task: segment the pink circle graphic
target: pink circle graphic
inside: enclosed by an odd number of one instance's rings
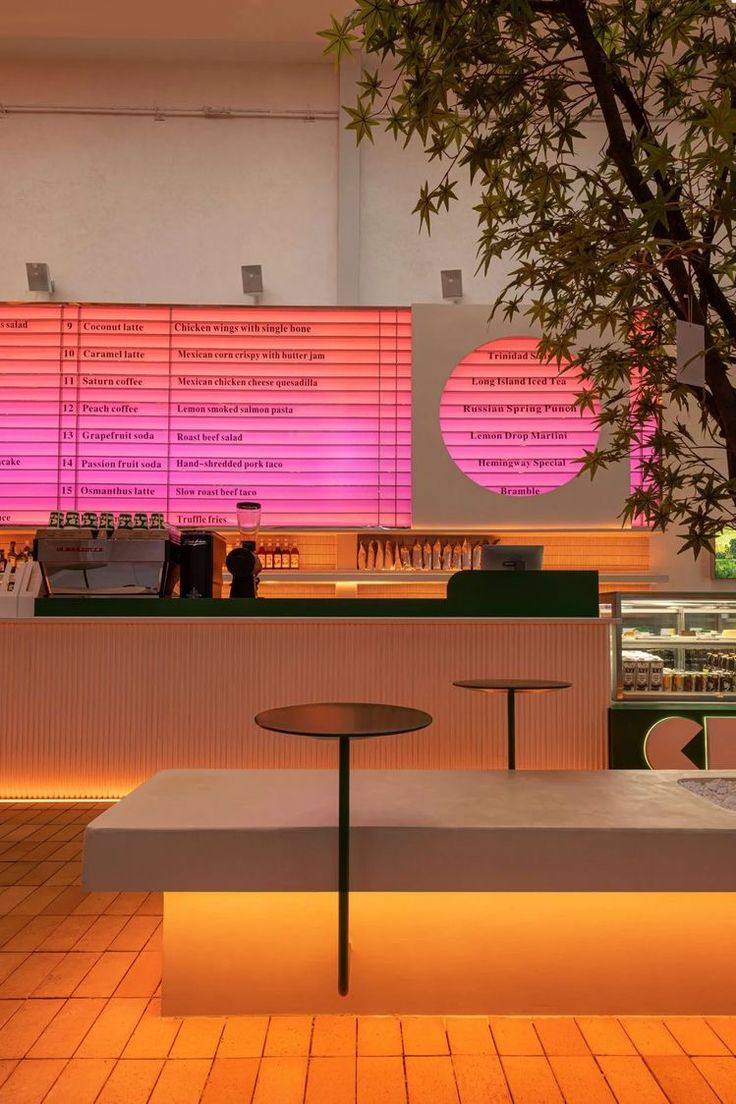
[[[491,341],[477,347],[457,364],[444,387],[440,404],[440,425],[444,442],[453,461],[467,477],[491,492],[516,498],[549,493],[573,479],[580,471],[583,452],[594,447],[598,438],[594,411],[580,412],[574,401],[581,388],[578,379],[571,373],[558,376],[556,367],[539,361],[537,339],[532,337],[512,337]]]

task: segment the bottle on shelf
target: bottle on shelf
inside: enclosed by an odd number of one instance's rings
[[[442,548],[440,539],[437,537],[432,545],[432,571],[442,571]]]
[[[442,549],[442,571],[452,571],[452,546],[447,539]]]
[[[358,571],[366,571],[367,555],[366,547],[363,541],[360,540],[358,550],[357,565]]]
[[[289,565],[292,570],[298,570],[300,565],[300,553],[296,541],[293,540],[289,555]]]
[[[6,557],[4,548],[0,548],[0,574],[4,571],[7,565],[8,561]]]
[[[14,540],[9,542],[9,548],[7,556],[7,559],[10,564],[12,570],[14,570],[18,560],[18,554],[16,548],[16,543]]]
[[[416,537],[411,550],[411,566],[413,570],[421,570],[423,566],[423,560],[422,547],[418,539]]]
[[[432,546],[429,540],[429,537],[425,537],[422,549],[423,566],[424,570],[428,571],[432,570]]]
[[[472,567],[472,556],[470,543],[467,537],[464,537],[461,546],[461,565],[463,570],[470,570]]]
[[[274,566],[274,554],[272,545],[270,540],[266,542],[263,565],[265,570],[271,570]]]
[[[376,543],[375,562],[374,566],[376,571],[383,571],[385,558],[384,545],[381,540],[377,540]]]
[[[273,569],[278,570],[282,569],[282,551],[280,543],[277,541],[273,551]]]
[[[262,567],[265,568],[265,549],[262,541],[257,549],[256,553]]]

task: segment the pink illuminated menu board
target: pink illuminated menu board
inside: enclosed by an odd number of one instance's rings
[[[573,479],[580,470],[582,453],[594,447],[599,436],[593,411],[580,412],[574,401],[581,384],[571,373],[559,375],[554,365],[541,362],[537,354],[538,340],[532,337],[510,337],[487,342],[469,353],[454,369],[445,385],[440,404],[441,433],[449,454],[461,471],[484,489],[509,497],[530,497],[549,493]]]
[[[410,524],[411,312],[401,309],[203,308],[50,304],[0,304],[0,524],[38,525],[55,509],[163,512],[171,523],[184,526],[235,526],[235,502],[250,499],[261,503],[263,526],[405,526]]]

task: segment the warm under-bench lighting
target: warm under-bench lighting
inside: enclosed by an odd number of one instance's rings
[[[351,985],[349,997],[339,997],[336,990],[336,905],[333,893],[164,893],[163,1014],[366,1013],[613,1015],[733,1014],[736,988],[736,895],[728,893],[543,892],[523,893],[408,893],[356,892],[351,894]]]

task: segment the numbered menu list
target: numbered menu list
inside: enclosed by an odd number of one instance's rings
[[[526,497],[545,494],[570,481],[580,471],[582,453],[594,447],[598,438],[594,412],[581,413],[574,400],[581,387],[574,374],[558,374],[554,366],[539,361],[536,338],[520,337],[493,341],[476,348],[455,367],[443,391],[440,410],[442,436],[450,455],[462,472],[489,491],[512,497]]]
[[[0,307],[0,524],[42,524],[53,509],[163,512],[173,524],[189,526],[235,526],[235,502],[249,499],[262,503],[264,525],[402,526],[410,523],[410,451],[411,331],[409,310],[196,308],[7,304]]]

